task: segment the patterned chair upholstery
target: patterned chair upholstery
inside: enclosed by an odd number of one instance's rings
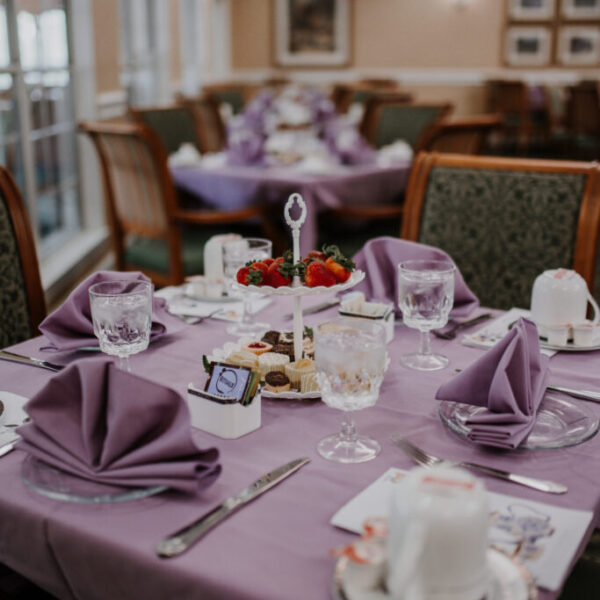
[[[593,289],[596,251],[600,218],[600,198],[594,193],[599,177],[598,168],[594,164],[474,157],[459,155],[421,153],[417,158],[407,192],[402,237],[442,248],[452,256],[468,284],[480,298],[482,305],[504,309],[515,306],[529,308],[533,281],[538,274],[549,268],[570,267],[578,271]]]
[[[445,117],[449,114],[452,108],[451,104],[412,104],[404,98],[387,95],[383,96],[374,96],[367,101],[364,116],[360,128],[363,135],[374,147],[380,148],[399,140],[404,140],[414,148],[418,148],[421,138],[425,135]]]
[[[184,209],[178,205],[177,196],[167,164],[166,154],[155,134],[141,123],[82,123],[79,128],[90,135],[99,155],[104,179],[108,213],[118,270],[143,270],[158,286],[182,283],[184,275],[203,273],[203,246],[210,236],[232,230],[232,225],[247,226],[256,235],[258,228],[256,222],[262,223],[263,207],[251,207],[235,211],[222,212],[202,206],[192,209]]]
[[[37,259],[33,239],[24,204],[14,181],[6,169],[0,166],[0,348],[10,346],[38,334],[37,329],[46,312]]]
[[[183,98],[181,101],[191,112],[194,116],[196,131],[196,137],[200,145],[200,151],[209,153],[218,152],[224,149],[226,142],[226,135],[225,126],[219,112],[218,105],[215,101],[207,96],[201,96],[196,98]]]
[[[155,132],[168,155],[176,152],[183,143],[190,143],[201,151],[201,145],[196,134],[196,124],[193,113],[184,106],[168,106],[166,107],[156,107],[132,109],[131,113],[135,120],[146,125]]]

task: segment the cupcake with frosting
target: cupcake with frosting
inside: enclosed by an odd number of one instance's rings
[[[313,360],[307,358],[303,358],[290,363],[285,366],[285,374],[289,377],[292,387],[300,390],[302,376],[308,374],[315,372],[315,365]]]
[[[290,361],[290,356],[285,355],[274,352],[267,352],[258,356],[258,371],[262,380],[269,371],[279,371],[285,374],[285,367]]]

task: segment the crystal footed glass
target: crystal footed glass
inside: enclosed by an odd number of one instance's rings
[[[440,328],[447,324],[449,313],[453,305],[454,291],[454,266],[450,261],[413,260],[398,264],[398,301],[404,323],[409,327],[420,330],[420,343],[418,352],[402,356],[400,360],[406,366],[415,370],[428,371],[442,369],[448,365],[448,358],[442,355],[431,353],[430,330]]]
[[[119,357],[119,367],[130,372],[129,355],[144,351],[149,344],[152,316],[152,301],[153,287],[150,281],[108,281],[92,285],[89,290],[90,304],[94,333],[99,340],[100,350],[105,353]]]
[[[224,274],[231,290],[231,284],[235,282],[238,270],[249,262],[263,260],[272,256],[272,242],[266,239],[258,238],[244,238],[224,242],[223,247],[223,262]],[[243,307],[241,321],[227,327],[227,332],[233,335],[254,337],[270,329],[269,324],[254,322],[250,309],[250,302],[258,295],[244,291],[243,296]]]
[[[371,460],[380,452],[381,446],[377,441],[367,436],[357,434],[352,412],[373,406],[378,398],[380,385],[384,375],[386,359],[385,329],[381,324],[353,319],[340,319],[319,325],[314,329],[316,374],[321,390],[323,401],[329,406],[343,411],[342,432],[324,438],[317,444],[318,451],[324,458],[345,463],[356,463]]]

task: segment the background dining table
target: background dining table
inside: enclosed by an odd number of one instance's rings
[[[303,172],[294,167],[225,166],[210,168],[197,165],[170,167],[175,185],[204,206],[208,206],[221,210],[235,210],[261,203],[273,204],[273,214],[279,215],[290,194],[300,192],[307,206],[307,219],[301,231],[300,250],[303,255],[317,246],[317,214],[325,210],[342,206],[400,203],[407,184],[412,160],[406,160],[384,167],[376,164],[332,167],[330,172],[318,173]]]
[[[394,339],[388,346],[391,361],[376,405],[355,415],[359,430],[378,439],[384,446],[379,457],[367,463],[346,465],[323,460],[315,447],[322,436],[339,431],[342,414],[317,401],[262,400],[262,427],[239,439],[224,440],[196,429],[194,435],[200,446],[216,445],[221,453],[222,474],[213,486],[194,497],[171,491],[141,500],[118,503],[78,504],[48,499],[31,490],[22,480],[21,469],[25,454],[18,449],[0,459],[0,560],[61,599],[185,599],[282,600],[330,599],[334,564],[331,551],[356,539],[354,535],[329,524],[334,513],[389,468],[411,469],[411,461],[390,441],[393,434],[402,434],[434,454],[479,462],[568,485],[568,494],[550,495],[487,477],[482,478],[488,490],[561,507],[592,511],[594,516],[570,565],[576,561],[600,516],[600,435],[569,449],[499,452],[475,446],[452,433],[441,423],[434,394],[441,384],[481,356],[485,350],[463,346],[459,340],[433,340],[433,349],[450,356],[450,368],[425,374],[401,367],[398,356],[416,348],[419,333],[397,324]],[[203,381],[202,355],[229,340],[222,321],[209,319],[154,342],[147,351],[131,357],[132,372],[185,393],[188,383]],[[310,463],[215,528],[186,553],[166,561],[156,557],[156,542],[195,519],[275,467],[300,456],[310,456]],[[591,389],[598,386],[597,368],[598,352],[576,354],[560,353],[551,358],[551,381]],[[31,397],[54,375],[42,369],[0,361],[0,373],[3,390]],[[90,356],[89,352],[41,353],[42,337],[13,346],[14,351],[64,364]],[[292,302],[279,297],[262,316],[275,328],[290,329],[292,323],[283,319]],[[336,315],[336,308],[304,318],[309,327]],[[541,600],[555,598],[559,593],[540,589]],[[323,301],[323,296],[304,300],[306,306]],[[600,405],[589,405],[600,413]]]

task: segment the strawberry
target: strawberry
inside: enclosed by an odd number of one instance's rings
[[[293,263],[293,259],[291,251],[284,252],[283,256],[276,259],[275,262],[269,265],[267,274],[265,280],[265,284],[276,288],[278,287],[290,285],[293,277],[296,273],[297,269]]]
[[[272,258],[265,258],[267,259],[263,259],[261,262],[268,266],[269,266],[276,261]]]
[[[305,284],[309,287],[313,287],[322,286],[329,287],[336,284],[337,282],[335,275],[327,268],[323,262],[319,261],[313,261],[306,266],[304,277]]]
[[[255,262],[247,263],[246,267],[247,266],[248,266],[250,270],[257,270],[261,272],[262,276],[261,281],[263,280],[267,273],[269,265],[264,261],[257,261]]]
[[[343,265],[336,261],[332,257],[328,257],[324,263],[326,268],[335,276],[337,283],[342,283],[346,282],[349,278],[351,274],[351,270],[347,269]]]
[[[249,263],[245,266],[240,268],[236,275],[237,282],[243,285],[255,285],[259,286],[263,284],[268,267],[266,265],[258,266],[261,263]]]
[[[315,250],[311,250],[306,256],[303,260],[303,262],[311,262],[315,260],[325,261],[326,257],[325,253],[320,251]]]

